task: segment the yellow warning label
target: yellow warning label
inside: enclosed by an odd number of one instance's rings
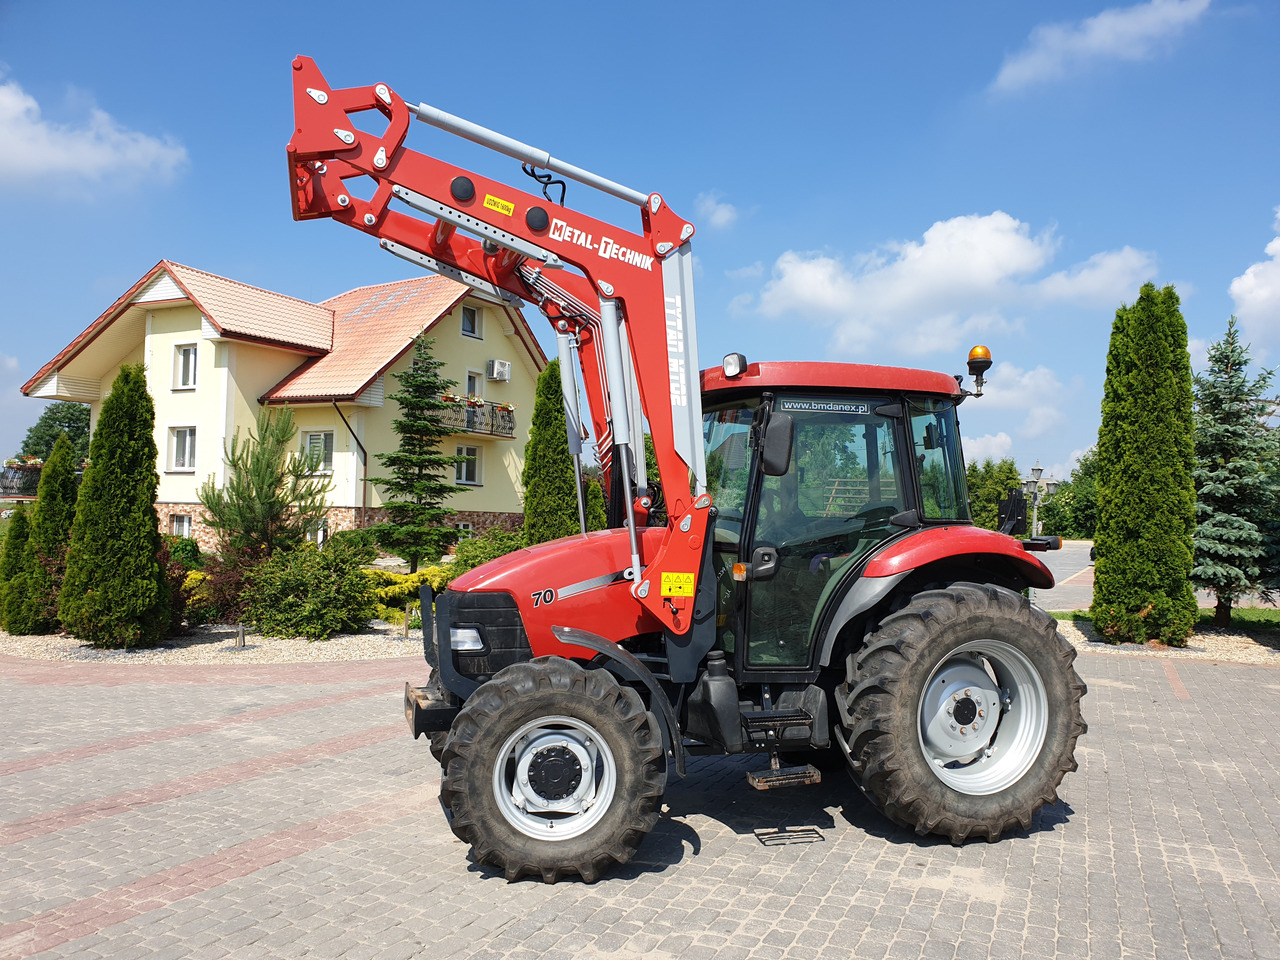
[[[484,201],[484,207],[509,216],[513,215],[514,211],[514,204],[491,195],[486,195]]]
[[[679,572],[663,572],[661,576],[661,595],[665,597],[693,596],[695,576],[692,572],[687,573]]]

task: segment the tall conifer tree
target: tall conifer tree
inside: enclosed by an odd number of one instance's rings
[[[524,492],[524,529],[526,542],[533,545],[580,532],[574,471],[569,451],[563,397],[558,360],[552,360],[539,376],[536,387],[536,396],[521,479]]]
[[[436,559],[458,540],[459,532],[446,522],[455,511],[445,505],[446,498],[467,488],[455,485],[445,472],[462,459],[441,449],[444,442],[456,430],[444,422],[443,414],[452,407],[440,397],[457,384],[440,373],[443,363],[435,359],[430,351],[435,341],[422,333],[414,342],[414,358],[408,370],[394,375],[401,389],[390,397],[398,403],[402,414],[392,424],[401,441],[396,452],[375,455],[391,476],[372,480],[383,488],[389,521],[370,527],[382,548],[405,559],[414,573],[423,559]]]
[[[110,647],[154,643],[163,637],[170,623],[170,589],[158,558],[161,543],[155,500],[158,483],[153,401],[147,390],[143,365],[123,365],[101,409],[77,503],[63,585],[59,597],[59,619],[71,633],[96,645]]]
[[[60,434],[43,467],[36,500],[30,519],[30,534],[24,550],[11,613],[10,604],[6,603],[6,628],[12,634],[40,634],[53,632],[58,628],[57,601],[65,570],[65,563],[71,528],[74,519],[77,493],[73,445],[66,434]]]
[[[1240,343],[1234,315],[1223,339],[1210,345],[1208,370],[1194,378],[1195,394],[1197,520],[1193,579],[1196,585],[1213,591],[1216,597],[1215,626],[1229,627],[1232,607],[1241,595],[1261,589],[1265,563],[1264,525],[1270,518],[1274,497],[1272,469],[1277,456],[1277,435],[1266,423],[1274,402],[1265,396],[1271,387],[1273,372],[1264,370],[1255,379],[1248,378],[1249,349]]]
[[[1108,354],[1098,449],[1098,521],[1095,539],[1098,555],[1091,615],[1098,630],[1113,642],[1159,640],[1183,646],[1194,625],[1198,609],[1190,579],[1195,516],[1192,471],[1195,459],[1191,377],[1186,328],[1174,287],[1157,288],[1148,282],[1132,306],[1122,305],[1116,312]]]
[[[0,556],[0,625],[7,627],[7,597],[12,584],[21,572],[24,553],[29,534],[29,520],[25,503],[20,502],[15,510],[6,533],[3,550]],[[20,587],[21,595],[25,597],[25,587]]]

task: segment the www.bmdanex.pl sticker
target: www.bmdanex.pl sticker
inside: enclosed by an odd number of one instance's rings
[[[858,415],[866,415],[870,413],[870,407],[868,403],[815,398],[811,399],[783,398],[780,402],[782,411],[813,412],[828,412]]]

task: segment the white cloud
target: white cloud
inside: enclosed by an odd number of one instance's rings
[[[168,180],[187,162],[187,152],[181,144],[169,137],[159,138],[124,128],[105,111],[91,106],[86,120],[78,125],[57,124],[45,119],[35,98],[26,93],[16,81],[0,82],[0,180],[13,182],[44,180],[72,176],[79,180],[99,181],[118,178],[133,180],[148,178]]]
[[[725,276],[735,280],[759,278],[764,275],[764,266],[762,261],[757,261],[749,265],[742,267],[725,271]]]
[[[1207,353],[1209,342],[1202,338],[1189,338],[1188,349],[1192,369],[1194,373],[1200,373],[1207,369],[1208,365]]]
[[[1054,273],[1037,283],[1038,291],[1046,301],[1065,301],[1092,306],[1109,306],[1125,296],[1132,297],[1141,283],[1155,275],[1156,264],[1154,254],[1126,246],[1119,250],[1095,254],[1086,261],[1067,270]]]
[[[1024,48],[1006,59],[991,88],[999,92],[1010,92],[1040,83],[1061,79],[1093,62],[1104,61],[1140,61],[1152,57],[1163,43],[1172,39],[1202,16],[1210,5],[1210,0],[1150,0],[1132,6],[1111,8],[1078,22],[1043,24],[1034,28]]]
[[[1273,222],[1273,228],[1276,233],[1280,234],[1280,204],[1274,208],[1275,218]]]
[[[1054,372],[1041,365],[1027,371],[1008,362],[999,362],[989,371],[981,402],[984,407],[1025,412],[1022,425],[1018,432],[1019,436],[1032,439],[1044,436],[1066,419],[1054,401],[1063,395],[1062,384]]]
[[[1043,476],[1061,481],[1070,479],[1071,472],[1077,467],[1080,459],[1090,448],[1080,448],[1072,451],[1068,458],[1066,463],[1056,463],[1045,469]]]
[[[700,218],[707,222],[710,227],[718,229],[723,229],[732,225],[738,217],[738,209],[730,203],[720,201],[717,192],[699,193],[695,199],[695,208]]]
[[[1264,249],[1269,259],[1252,264],[1230,283],[1229,292],[1235,304],[1235,312],[1248,339],[1260,345],[1280,346],[1280,237],[1276,237]]]
[[[823,252],[785,251],[776,261],[760,295],[759,310],[767,317],[795,314],[833,326],[833,349],[846,355],[859,355],[872,345],[888,342],[899,351],[916,355],[953,350],[972,337],[1020,329],[1022,321],[1003,312],[1050,303],[1072,303],[1084,306],[1111,305],[1133,296],[1140,282],[1154,272],[1155,256],[1128,248],[1097,254],[1080,264],[1036,281],[1035,276],[1051,263],[1059,245],[1052,228],[1033,235],[1029,226],[1000,210],[987,215],[968,215],[934,223],[919,241],[892,242],[844,261]]]
[[[963,443],[966,462],[972,464],[981,464],[987,459],[998,461],[1008,456],[1012,446],[1012,439],[1005,431],[993,435],[989,434],[981,436],[964,438]]]

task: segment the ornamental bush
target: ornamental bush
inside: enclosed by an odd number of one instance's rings
[[[375,612],[376,602],[373,586],[360,568],[360,552],[340,542],[321,550],[307,542],[291,550],[277,551],[264,563],[249,574],[246,589],[246,622],[261,635],[272,637],[304,637],[312,641],[326,640],[334,634],[359,631],[365,628]]]
[[[1195,502],[1192,472],[1195,462],[1191,372],[1186,327],[1173,286],[1158,289],[1148,282],[1134,304],[1116,311],[1108,354],[1098,446],[1096,560],[1094,595],[1090,614],[1098,631],[1111,642],[1143,642],[1153,639],[1184,646],[1199,613],[1191,582]]]
[[[164,534],[161,539],[167,545],[170,557],[181,564],[188,571],[197,570],[203,567],[205,558],[201,552],[198,542],[193,538]]]
[[[57,599],[64,575],[67,548],[74,516],[78,488],[71,441],[63,434],[58,437],[42,469],[36,501],[30,515],[30,532],[22,555],[20,573],[5,609],[5,625],[9,633],[25,635],[50,633],[58,629]]]
[[[60,621],[72,634],[97,646],[114,647],[154,643],[163,638],[170,623],[170,588],[159,560],[160,532],[154,504],[158,484],[153,401],[147,391],[143,365],[124,365],[101,409],[79,493],[58,608]]]
[[[463,573],[492,560],[522,548],[527,545],[521,532],[492,528],[479,536],[460,541],[455,550],[453,563],[449,564],[450,580],[454,579]]]
[[[15,611],[20,611],[25,600],[26,592],[25,578],[15,587],[14,581],[21,576],[23,555],[29,536],[29,521],[25,503],[19,503],[14,513],[7,531],[2,555],[0,555],[0,624],[7,626],[7,599],[11,592],[17,595]]]
[[[539,376],[521,480],[524,493],[524,537],[529,544],[541,543],[580,532],[573,464],[569,451],[564,404],[558,360],[552,360]]]

